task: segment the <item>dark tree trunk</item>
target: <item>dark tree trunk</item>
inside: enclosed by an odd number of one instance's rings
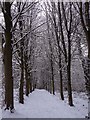
[[[59,67],[60,81],[60,91],[61,99],[64,100],[63,89],[63,85],[62,72],[62,68],[61,57],[61,53],[60,40],[58,33],[58,28],[56,22],[55,13],[54,8],[55,10],[55,3],[53,1],[52,6],[52,12],[54,24],[55,32],[56,39],[58,48],[58,50],[59,56],[58,54],[59,58]],[[60,8],[59,4],[60,5],[58,1],[58,6],[59,16],[59,20],[60,20]],[[58,25],[60,25],[59,28],[60,29],[61,28],[61,24]],[[60,21],[59,21],[59,22],[60,22]]]
[[[86,86],[89,102],[90,100],[90,31],[89,29],[87,37],[88,47],[88,53],[87,66],[88,67],[87,70],[87,75]],[[89,116],[90,116],[90,115],[89,114]]]
[[[61,99],[64,100],[63,89],[63,82],[62,73],[62,69],[61,58],[61,54],[59,52],[59,67],[60,79],[60,91]]]
[[[25,74],[26,86],[26,96],[30,95],[29,94],[29,82],[28,71],[27,58],[26,54],[27,55],[26,53],[25,58]]]
[[[23,88],[24,84],[24,54],[23,50],[24,44],[24,40],[23,38],[20,42],[20,50],[21,64],[21,75],[20,82],[19,95],[19,103],[25,104],[24,103],[24,92]],[[23,23],[22,18],[20,15],[19,21],[19,25],[21,38],[23,37],[23,32],[22,34],[23,29],[23,25],[22,21]],[[20,7],[22,6],[19,6],[18,11],[19,13],[20,11]]]
[[[62,3],[62,9],[64,18],[64,22],[66,29],[68,41],[68,50],[67,57],[65,54],[66,58],[65,56],[65,61],[67,65],[67,71],[68,85],[67,83],[68,87],[68,101],[70,106],[73,106],[72,92],[72,89],[71,85],[72,87],[71,80],[71,39],[72,25],[72,5],[70,1],[69,6],[70,6],[69,11],[69,15],[68,13],[69,17],[69,25],[68,22],[65,11],[65,7],[62,1],[61,5]]]
[[[71,82],[71,41],[69,37],[68,38],[68,61],[67,70],[68,84],[68,101],[70,106],[73,106],[72,93],[72,89],[71,85],[72,87]]]
[[[30,72],[29,76],[30,74],[29,78],[30,82],[29,80],[30,89],[30,93],[32,93],[32,73]]]
[[[19,95],[19,103],[25,104],[24,103],[24,93],[23,89],[24,83],[24,70],[23,57],[23,53],[21,51],[21,77],[20,82]]]
[[[53,95],[55,95],[55,91],[54,80],[54,75],[53,66],[53,62],[51,57],[51,74],[52,78],[51,76],[52,82],[52,91]]]
[[[65,59],[65,63],[67,64],[67,55],[68,57],[66,47],[64,39],[63,29],[62,26],[63,26],[62,23],[62,19],[61,14],[62,16],[61,11],[60,2],[58,2],[58,10],[59,22],[59,29],[61,33],[61,40],[63,47]],[[62,79],[62,74],[60,74],[61,77],[60,78]],[[61,66],[60,67],[61,69]],[[61,72],[62,72],[62,71],[61,70]],[[62,85],[62,87],[63,87],[63,86]],[[62,91],[63,91],[63,90],[62,89]],[[62,97],[63,99],[63,96]]]
[[[5,37],[6,41],[5,46],[4,50],[5,48],[4,57],[5,61],[4,59],[5,65],[5,95],[6,109],[9,109],[9,107],[11,111],[14,107],[13,94],[13,84],[12,69],[12,35],[11,31],[12,27],[11,14],[11,7],[10,2],[6,2],[4,3],[5,7],[4,5],[5,9],[5,13],[3,12],[4,13],[5,25],[6,28],[5,33]]]

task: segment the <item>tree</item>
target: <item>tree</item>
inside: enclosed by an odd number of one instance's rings
[[[12,5],[9,0],[9,2],[4,1],[6,2],[2,2],[1,5],[2,11],[4,16],[5,24],[5,44],[4,57],[5,71],[5,94],[6,92],[5,96],[5,100],[6,108],[4,109],[10,109],[11,112],[14,112],[12,111],[14,108],[13,93],[13,83],[12,68],[12,31],[11,33],[12,29],[12,22],[11,9],[11,5]]]
[[[55,34],[58,48],[58,52],[59,66],[60,80],[60,89],[61,99],[64,100],[63,89],[63,84],[62,73],[62,69],[61,56],[62,52],[60,44],[60,41],[58,33],[58,29],[56,21],[58,19],[54,16],[56,16],[55,13],[55,4],[56,3],[52,2],[52,14],[54,26]]]
[[[53,50],[52,46],[51,35],[50,36],[51,32],[50,34],[50,28],[48,15],[46,6],[45,4],[46,14],[46,18],[47,28],[47,32],[48,42],[50,50],[50,57],[49,55],[50,59],[49,57],[50,61],[51,73],[51,77],[52,85],[51,83],[52,88],[52,92],[55,96],[55,91],[54,78],[54,70],[53,66],[54,68],[53,59]]]
[[[69,3],[69,15],[70,13],[69,18],[69,23],[66,17],[65,10],[65,8],[63,2],[61,3],[62,5],[62,13],[63,11],[64,22],[67,34],[68,42],[68,55],[67,60],[68,58],[67,66],[67,70],[68,84],[68,90],[69,104],[71,106],[73,106],[72,93],[71,80],[71,39],[72,25],[72,3]],[[68,26],[68,24],[69,24],[69,25]]]
[[[86,61],[85,59],[86,63],[85,62],[81,64],[83,64],[83,66],[85,75],[86,85],[87,92],[89,101],[90,103],[90,10],[89,12],[90,8],[90,2],[86,1],[88,2],[82,3],[83,2],[77,3],[77,5],[79,10],[79,14],[81,22],[81,24],[83,28],[87,42],[88,50],[88,55],[87,60],[85,57]],[[89,118],[90,116],[90,111],[88,114]],[[87,66],[84,65],[85,63],[86,65]]]
[[[90,39],[89,41],[90,37],[90,17],[89,19],[90,15],[89,11],[90,7],[89,9],[90,5],[90,3],[89,2],[85,2],[84,5],[85,11],[85,15],[83,15],[82,2],[80,2],[80,5],[79,9],[80,13],[80,17],[83,29],[86,37],[88,48],[88,57],[87,61],[88,67],[88,73],[86,83],[86,88],[88,93],[88,97],[90,100]],[[85,16],[85,21],[84,19]]]
[[[20,82],[19,95],[19,102],[23,104],[24,104],[24,95],[23,97],[24,94],[24,90],[23,92],[24,87],[23,89],[24,83],[24,53],[23,49],[24,45],[24,37],[20,42],[20,52],[21,66],[21,75]],[[23,30],[23,18],[21,15],[19,19],[19,26],[21,39],[23,36],[23,32],[22,34]],[[20,2],[19,5],[18,10],[19,14],[21,10],[21,5],[24,4]]]
[[[70,106],[73,106],[72,94],[71,79],[71,41],[72,25],[72,3],[67,3],[68,5],[66,8],[63,2],[61,2],[61,7],[60,9],[60,4],[58,1],[58,9],[56,9],[56,7],[54,6],[56,6],[54,2],[52,2],[52,9],[53,7],[52,14],[53,22],[55,33],[57,43],[59,56],[59,65],[60,79],[60,83],[61,87],[60,85],[61,93],[60,91],[62,100],[64,99],[63,92],[63,84],[62,80],[63,82],[62,75],[62,70],[61,55],[63,54],[65,58],[65,61],[67,69],[66,72],[67,70],[67,78],[68,82],[67,80],[68,92],[68,98],[69,102],[68,100]],[[68,9],[68,13],[66,13],[65,9],[67,8]],[[68,45],[66,48],[65,42],[66,42],[67,39],[67,43]],[[58,11],[57,13],[58,15],[58,19],[57,16],[55,15],[56,13],[56,11]],[[64,41],[64,37],[66,37],[67,35],[67,37],[66,40],[65,39]],[[62,28],[65,27],[65,29]],[[61,13],[62,10],[62,15]],[[61,12],[60,10],[61,8]],[[58,20],[58,24],[57,22]],[[66,32],[66,36],[65,35]],[[63,49],[62,47],[63,45]],[[67,52],[66,50],[67,48]]]

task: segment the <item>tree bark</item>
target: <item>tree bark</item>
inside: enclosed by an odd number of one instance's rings
[[[24,92],[23,88],[24,84],[24,54],[23,50],[24,44],[24,39],[20,41],[20,50],[21,64],[21,75],[20,82],[19,95],[19,103],[25,104],[24,103]],[[22,39],[23,36],[23,32],[22,34],[23,29],[22,16],[20,16],[19,21],[20,35]],[[20,11],[20,9],[21,5],[20,3],[18,10],[19,13]]]
[[[30,95],[29,94],[29,82],[28,69],[28,65],[27,61],[28,63],[27,59],[28,60],[27,56],[27,52],[26,51],[24,59],[25,61],[25,74],[26,86],[26,96]]]
[[[73,106],[72,93],[72,89],[71,85],[72,87],[71,82],[71,42],[69,34],[68,36],[68,61],[67,70],[68,84],[68,101],[70,106]]]
[[[5,46],[4,58],[5,60],[4,59],[5,63],[5,95],[6,109],[9,109],[10,107],[11,113],[14,107],[13,94],[13,84],[12,69],[12,35],[11,31],[12,27],[12,24],[11,17],[12,19],[11,14],[11,6],[10,2],[6,2],[2,4],[6,5],[4,6],[5,8],[5,12],[3,11],[5,23],[6,30],[5,31],[5,37],[6,41]]]

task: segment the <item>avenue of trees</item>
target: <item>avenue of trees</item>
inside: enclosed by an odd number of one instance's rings
[[[79,56],[80,62],[82,66],[84,74],[85,80],[85,85],[87,93],[88,98],[90,101],[90,39],[90,2],[60,2],[57,0],[57,2],[52,2],[50,1],[41,3],[38,1],[26,2],[8,1],[0,2],[0,6],[2,11],[4,20],[4,24],[0,24],[2,27],[3,32],[2,39],[2,49],[3,57],[4,73],[2,81],[4,87],[5,95],[4,99],[5,101],[5,108],[13,112],[14,106],[14,88],[18,89],[19,103],[24,104],[24,93],[27,97],[35,88],[42,88],[48,90],[50,93],[55,94],[56,88],[56,79],[59,86],[57,89],[60,91],[60,96],[63,101],[64,99],[64,92],[65,88],[68,92],[68,105],[73,106],[74,104],[72,94],[72,74],[71,76],[72,69],[71,69],[73,59],[75,59],[75,56]]]

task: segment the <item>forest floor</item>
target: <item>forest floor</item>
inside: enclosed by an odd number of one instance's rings
[[[86,114],[87,116],[88,110],[88,101],[86,95],[83,93],[80,94],[80,93],[73,92],[74,102],[74,107],[71,107],[69,106],[67,100],[68,102],[66,92],[64,93],[65,95],[65,101],[60,100],[60,98],[59,94],[53,95],[48,92],[47,91],[42,89],[43,90],[36,89],[36,90],[32,92],[29,96],[30,97],[25,97],[25,101],[24,105],[18,103],[17,98],[15,100],[15,109],[14,113],[9,113],[11,112],[2,110],[2,117],[5,118],[85,118]]]

